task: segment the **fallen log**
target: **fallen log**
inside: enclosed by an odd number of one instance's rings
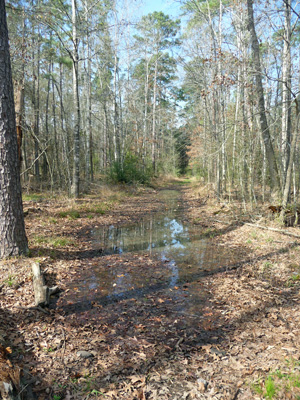
[[[299,238],[300,240],[300,235],[298,235],[294,234],[294,233],[279,229],[268,227],[263,226],[255,224],[250,223],[246,223],[244,224],[250,226],[255,227],[261,229],[268,230],[280,233],[284,235],[290,236],[292,237]]]
[[[42,272],[41,271],[40,264],[38,263],[33,263],[32,267],[33,277],[33,285],[35,297],[35,305],[39,307],[44,307],[49,305],[50,301],[50,297],[51,295],[59,292],[59,290],[58,286],[57,286],[50,288],[46,285],[44,276]]]

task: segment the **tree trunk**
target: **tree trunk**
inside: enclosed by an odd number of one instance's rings
[[[153,87],[153,102],[152,129],[152,141],[151,156],[153,171],[155,174],[156,170],[156,156],[155,152],[156,146],[156,107],[157,87],[157,78],[158,62],[156,59],[155,64],[154,80]]]
[[[55,154],[55,163],[53,163],[56,167],[57,175],[60,187],[62,183],[61,168],[61,166],[59,160],[59,152],[58,139],[57,124],[56,111],[57,107],[56,100],[55,92],[54,75],[54,64],[55,63],[51,62],[51,69],[52,75],[51,79],[52,87],[52,110],[53,132],[53,142],[54,146],[53,146]],[[51,179],[51,186],[53,186],[53,183]]]
[[[145,53],[146,70],[145,74],[144,95],[144,111],[143,132],[143,141],[142,146],[143,168],[145,168],[145,162],[147,151],[146,141],[148,136],[148,103],[149,83],[149,62],[147,58],[147,55]]]
[[[68,192],[70,195],[71,189],[71,174],[69,158],[70,150],[69,136],[64,124],[64,116],[65,114],[63,100],[63,65],[64,64],[60,63],[59,68],[59,85],[60,107],[60,124],[62,137],[63,151],[64,157],[66,161],[66,175]]]
[[[282,211],[281,214],[282,219],[284,219],[285,212],[289,198],[292,178],[292,170],[296,148],[299,126],[300,113],[299,106],[297,100],[296,101],[296,116],[297,114],[295,130],[293,134],[293,138],[291,148],[289,162],[286,173],[285,185],[283,189]]]
[[[74,197],[78,199],[80,190],[79,188],[80,166],[80,110],[79,93],[78,70],[79,58],[78,49],[77,26],[77,11],[76,0],[72,0],[72,24],[73,32],[72,30],[73,50],[72,58],[73,72],[73,91],[74,113],[75,124],[74,127],[74,141],[73,145],[74,151],[73,181],[71,190]]]
[[[19,165],[15,113],[11,69],[9,51],[5,6],[4,0],[0,0],[0,100],[0,259],[9,256],[16,256],[20,254],[27,254],[28,250],[28,245],[25,232],[19,171]]]
[[[91,87],[91,75],[92,77],[91,59],[90,38],[89,29],[87,29],[86,38],[86,60],[87,64],[86,73],[85,87],[86,95],[86,125],[85,129],[86,133],[86,145],[87,149],[86,156],[86,174],[87,184],[93,181],[94,172],[93,171],[93,147],[92,124],[92,110]],[[89,14],[88,9],[88,5],[87,1],[84,2],[86,17],[86,23],[88,27]]]
[[[22,78],[22,81],[17,83],[16,86],[15,104],[16,114],[16,124],[17,136],[18,150],[18,154],[20,166],[21,166],[22,156],[22,140],[23,134],[22,125],[22,121],[24,106],[24,81]]]
[[[35,159],[34,168],[35,179],[38,184],[40,183],[40,173],[39,150],[39,144],[38,140],[39,136],[40,108],[39,110],[40,104],[40,27],[38,27],[37,38],[37,55],[35,55],[34,49],[32,59],[33,63],[33,77],[34,81],[33,96],[34,118],[34,124],[33,128],[34,136],[34,155]],[[34,42],[33,44],[33,50],[35,47]]]
[[[255,81],[256,88],[258,99],[258,106],[259,120],[261,132],[262,137],[266,152],[266,157],[268,161],[269,166],[269,170],[272,188],[277,193],[280,189],[280,182],[276,159],[273,147],[265,110],[265,102],[263,86],[262,79],[262,71],[261,66],[259,44],[255,28],[254,21],[253,4],[253,0],[247,0],[248,22],[248,29],[250,33],[251,37],[252,46],[253,62]]]
[[[114,121],[113,128],[113,134],[114,156],[114,161],[118,163],[119,164],[121,160],[120,157],[120,131],[119,114],[118,110],[117,93],[117,76],[118,62],[117,51],[115,48],[114,62],[114,66],[113,87],[113,117]]]
[[[281,148],[282,154],[283,176],[283,187],[284,187],[288,165],[289,163],[291,140],[291,51],[290,47],[291,37],[291,14],[290,10],[291,4],[291,0],[284,0],[285,17],[284,30],[284,43],[282,59],[282,82],[283,86],[282,91],[282,125]]]
[[[15,101],[16,122],[17,136],[18,148],[18,152],[20,167],[21,169],[22,153],[22,141],[23,135],[22,122],[24,110],[24,96],[25,74],[25,31],[26,27],[25,20],[25,12],[23,9],[22,40],[22,49],[21,53],[22,59],[21,76],[19,82],[16,82]]]

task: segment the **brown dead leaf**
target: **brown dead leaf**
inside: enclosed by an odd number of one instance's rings
[[[136,397],[140,400],[146,400],[144,389],[141,389],[136,392]]]
[[[130,376],[130,379],[132,384],[137,384],[135,383],[140,382],[140,384],[145,384],[145,379],[147,379],[143,376],[133,375],[134,376]]]
[[[209,345],[205,345],[201,346],[201,349],[205,350],[208,354],[210,354],[210,350],[212,346],[213,345],[207,344]]]
[[[136,384],[135,383],[142,380],[141,379],[139,376],[131,376],[130,379],[132,384]]]
[[[141,324],[137,324],[139,325],[134,325],[136,329],[143,330],[147,327],[146,326]]]
[[[111,390],[105,393],[106,398],[108,395],[109,397],[114,399],[118,398],[118,394],[117,390]]]

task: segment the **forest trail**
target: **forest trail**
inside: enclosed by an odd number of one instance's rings
[[[258,399],[262,398],[299,399],[299,324],[300,318],[299,295],[300,268],[299,243],[277,232],[259,231],[245,224],[251,217],[235,202],[220,204],[208,198],[200,187],[178,181],[165,188],[144,189],[130,193],[111,192],[104,200],[99,193],[77,201],[36,199],[25,201],[27,229],[33,260],[40,262],[49,286],[56,284],[62,289],[59,298],[53,299],[48,313],[31,308],[34,303],[30,267],[32,259],[17,259],[0,263],[2,280],[1,291],[0,334],[4,342],[12,348],[12,361],[28,370],[34,380],[33,391],[38,399],[168,399]],[[272,223],[261,216],[260,223]],[[297,232],[299,228],[289,228],[291,232]]]

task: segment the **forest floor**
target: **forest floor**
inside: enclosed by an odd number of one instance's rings
[[[25,218],[31,253],[29,258],[18,258],[0,262],[0,343],[11,348],[10,361],[24,371],[21,397],[43,400],[79,399],[164,400],[205,399],[300,399],[300,305],[299,298],[300,278],[300,228],[281,228],[299,237],[289,236],[275,231],[263,230],[246,223],[252,223],[281,229],[268,214],[266,205],[247,212],[238,201],[217,203],[201,186],[181,181],[173,181],[166,186],[178,190],[185,218],[209,241],[211,252],[222,253],[222,262],[212,271],[204,269],[201,274],[179,281],[172,289],[168,284],[169,276],[164,271],[164,260],[142,251],[134,251],[121,254],[109,254],[93,240],[95,230],[102,232],[110,226],[120,226],[137,221],[149,213],[165,211],[166,205],[158,194],[162,188],[114,189],[101,188],[95,193],[77,201],[42,195],[24,196]],[[44,311],[34,307],[31,264],[38,261],[45,273],[48,286],[59,285],[61,292]],[[98,269],[102,271],[101,280],[106,274],[115,276],[113,287],[129,272],[137,277],[135,285],[128,287],[126,296],[109,295],[111,287],[92,284],[90,271],[96,274]],[[201,292],[202,301],[193,308],[193,313],[183,311],[182,303],[196,292]],[[137,288],[147,285],[147,291],[141,291]]]

